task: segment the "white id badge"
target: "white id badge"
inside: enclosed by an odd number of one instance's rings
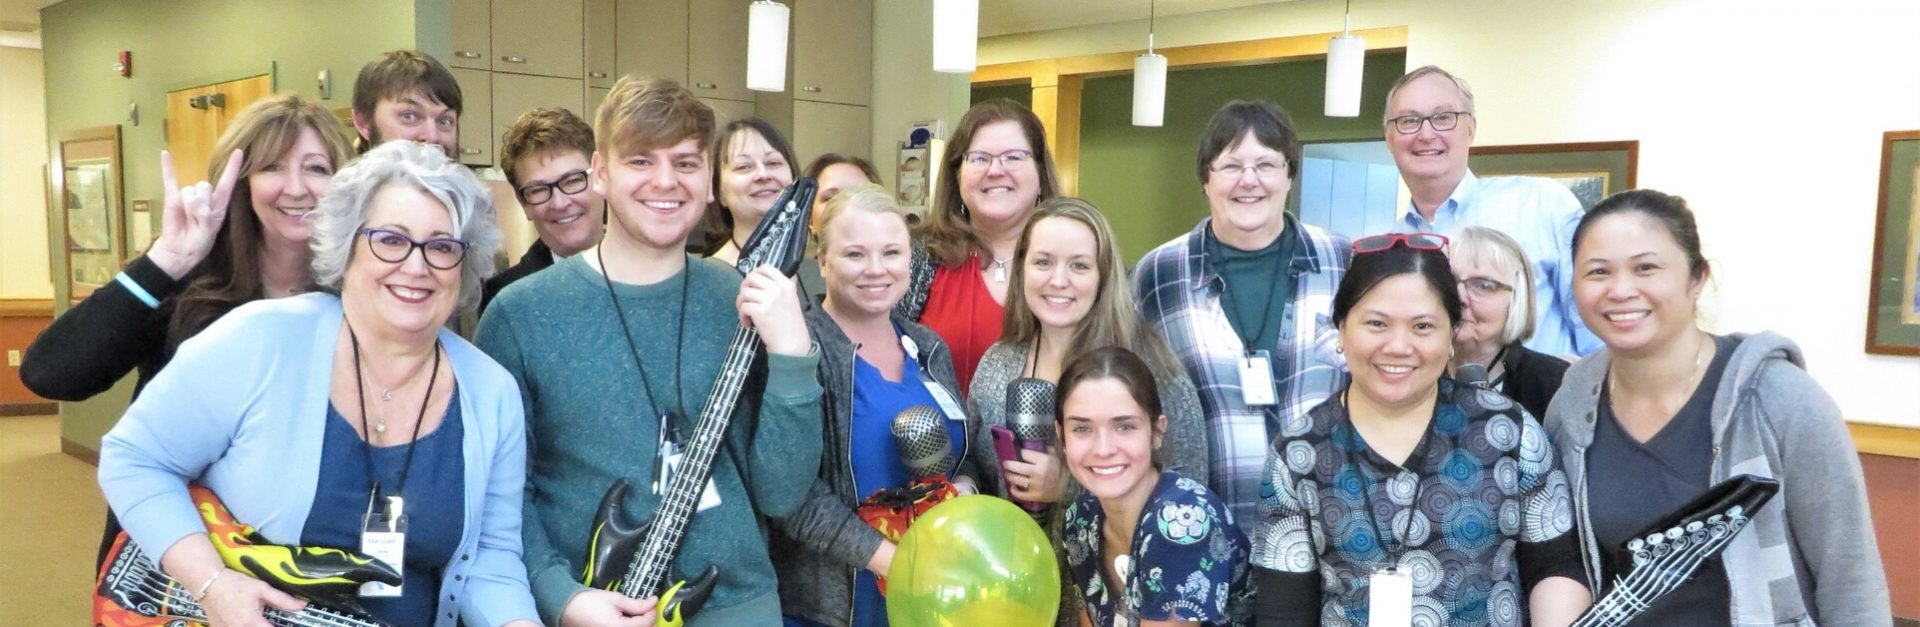
[[[1413,589],[1410,575],[1391,568],[1375,571],[1369,578],[1369,627],[1410,627]]]
[[[922,382],[924,386],[934,398],[939,408],[948,420],[964,420],[967,415],[958,402],[944,386],[928,377],[922,376]]]
[[[1239,371],[1239,380],[1244,404],[1249,406],[1277,405],[1277,396],[1269,352],[1265,350],[1258,350],[1242,356],[1236,360]]]
[[[704,488],[696,511],[705,511],[722,503],[721,499],[710,476]],[[684,454],[676,451],[666,456],[665,461],[666,471],[659,485],[671,485],[671,479],[677,471]]]
[[[363,520],[360,551],[365,554],[384,563],[398,572],[403,572],[407,526],[407,518],[403,512],[403,502],[401,497],[389,497],[389,507],[386,513],[369,512]],[[377,582],[367,582],[360,587],[359,595],[363,597],[398,597],[402,595],[402,586],[391,586]]]

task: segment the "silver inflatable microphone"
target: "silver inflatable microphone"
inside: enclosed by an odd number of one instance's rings
[[[946,477],[954,465],[951,453],[951,444],[943,415],[936,407],[925,405],[914,405],[897,414],[891,425],[897,451],[902,462],[913,478],[934,477]]]
[[[1487,366],[1475,363],[1469,363],[1460,366],[1456,369],[1455,376],[1456,381],[1475,388],[1491,390],[1492,388],[1489,382],[1489,372]]]
[[[1008,424],[1017,437],[1022,448],[1043,451],[1054,438],[1055,430],[1054,402],[1055,384],[1041,379],[1025,377],[1012,380],[1008,385],[1006,412]]]

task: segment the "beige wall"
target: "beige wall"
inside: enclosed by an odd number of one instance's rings
[[[1920,359],[1868,355],[1862,352],[1881,132],[1920,128],[1920,3],[1849,0],[1814,3],[1622,0],[1610,2],[1514,0],[1397,0],[1355,4],[1354,28],[1407,26],[1409,67],[1438,63],[1472,82],[1481,118],[1478,145],[1637,139],[1641,141],[1639,184],[1685,196],[1699,214],[1707,256],[1715,266],[1716,290],[1703,300],[1709,327],[1718,332],[1776,330],[1801,343],[1812,371],[1850,419],[1920,427]],[[1330,0],[1302,0],[1159,19],[1158,45],[1173,46],[1325,32],[1339,28],[1341,3]],[[1130,22],[983,39],[980,54],[982,64],[1139,49],[1145,23]]]
[[[51,299],[53,294],[49,265],[46,232],[45,168],[49,152],[45,120],[43,56],[40,49],[0,47],[0,103],[0,299]]]
[[[909,123],[927,120],[945,120],[949,131],[968,107],[970,88],[969,76],[931,72],[931,0],[875,0],[873,11],[873,40],[872,157],[886,187],[893,188],[898,160],[898,142],[905,140]]]

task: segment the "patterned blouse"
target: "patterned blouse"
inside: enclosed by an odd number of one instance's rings
[[[1582,582],[1569,487],[1541,425],[1513,401],[1497,393],[1461,385],[1443,377],[1428,430],[1402,467],[1392,463],[1370,448],[1353,427],[1344,404],[1334,399],[1311,410],[1312,430],[1306,435],[1276,440],[1262,484],[1262,532],[1256,540],[1254,564],[1280,573],[1285,590],[1260,590],[1306,601],[1319,600],[1319,623],[1328,626],[1367,625],[1370,575],[1397,560],[1398,570],[1412,577],[1414,625],[1522,625],[1527,622],[1526,591],[1546,577],[1565,576]]]
[[[1249,544],[1221,500],[1198,482],[1164,470],[1147,503],[1133,537],[1130,567],[1123,569],[1124,587],[1118,604],[1112,597],[1100,565],[1112,559],[1102,553],[1102,530],[1106,517],[1098,498],[1085,493],[1066,511],[1062,543],[1072,578],[1080,590],[1093,625],[1100,627],[1126,627],[1144,620],[1195,620],[1206,626],[1251,626],[1252,586],[1248,564]]]

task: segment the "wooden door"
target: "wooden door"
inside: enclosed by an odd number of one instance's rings
[[[582,78],[584,65],[584,14],[583,0],[493,0],[491,22],[492,67],[493,71],[569,78]]]
[[[859,105],[870,105],[872,66],[872,5],[870,0],[796,0],[794,10],[792,69],[793,97],[797,99]]]
[[[685,84],[688,80],[689,38],[688,24],[689,0],[617,0],[616,78],[627,75],[666,77]]]
[[[801,163],[808,163],[824,153],[837,153],[868,158],[871,149],[869,109],[865,106],[834,104],[797,100],[793,102],[793,142],[796,154]]]
[[[589,87],[610,88],[618,77],[616,73],[616,45],[617,9],[616,0],[586,0],[584,25],[587,80]]]
[[[702,98],[702,102],[707,103],[713,110],[715,115],[716,133],[718,128],[732,121],[756,115],[755,105],[754,101],[742,101],[714,98]],[[801,167],[796,163],[795,168]]]
[[[720,98],[738,101],[752,101],[755,94],[745,86],[749,3],[743,0],[690,0],[688,24],[690,36],[688,72],[692,90],[701,98]]]
[[[494,155],[494,144],[498,137],[493,131],[493,98],[492,73],[485,71],[451,67],[450,71],[462,88],[463,111],[459,118],[460,154],[457,160],[464,164],[480,166],[493,165]]]
[[[272,76],[263,75],[169,92],[166,123],[167,147],[173,158],[177,175],[183,185],[207,179],[213,151],[218,140],[239,114],[250,105],[272,93]],[[212,101],[214,95],[219,95],[221,104],[215,105]],[[197,99],[201,106],[193,106]]]
[[[445,63],[452,67],[485,70],[491,68],[491,54],[490,39],[492,35],[490,16],[491,11],[490,0],[451,0],[451,39],[453,55]]]
[[[496,73],[492,77],[492,98],[493,120],[491,136],[498,139],[522,114],[539,107],[560,107],[579,114],[584,108],[583,104],[585,89],[583,80]],[[498,152],[492,156],[497,160]]]

